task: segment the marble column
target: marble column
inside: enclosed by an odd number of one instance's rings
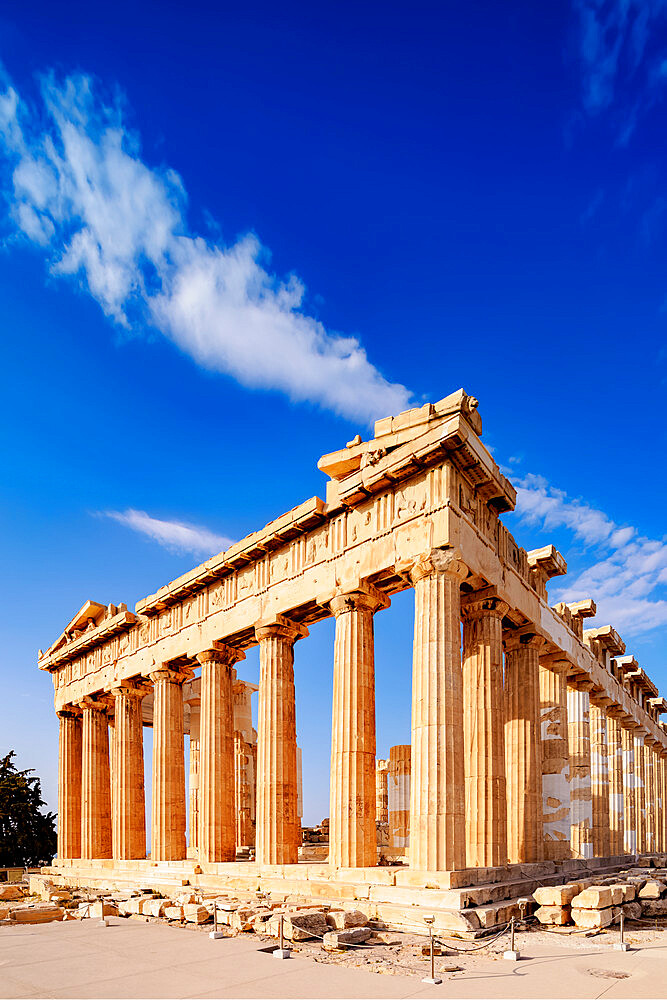
[[[373,867],[377,864],[375,793],[375,689],[373,617],[376,611],[389,605],[388,599],[370,586],[362,585],[359,589],[334,597],[329,605],[336,619],[334,651],[330,793],[329,863],[333,867]]]
[[[636,798],[635,793],[636,781],[634,741],[633,730],[626,725],[622,725],[621,735],[622,741],[623,773],[624,840],[624,852],[633,855],[637,853],[636,808]]]
[[[256,824],[256,859],[259,864],[276,865],[297,863],[301,834],[297,811],[296,711],[293,661],[295,640],[307,635],[309,630],[279,615],[274,621],[262,623],[255,629],[260,651],[260,674],[258,716]]]
[[[154,671],[149,675],[154,685],[151,849],[151,858],[153,862],[185,859],[187,855],[185,837],[186,819],[184,742],[184,718],[182,684],[187,678],[186,674],[165,666]]]
[[[567,708],[567,674],[570,663],[554,654],[540,659],[539,676],[540,694],[542,774],[542,801],[544,858],[548,860],[562,860],[571,858],[569,758]]]
[[[384,824],[388,823],[388,780],[389,760],[379,759],[376,762],[376,822]]]
[[[391,849],[399,851],[409,849],[410,826],[411,745],[398,745],[390,748],[388,783],[388,821],[389,845]]]
[[[543,840],[541,734],[539,684],[539,653],[545,641],[531,630],[515,633],[505,633],[505,750],[506,762],[508,860],[513,863],[542,861],[544,854]]]
[[[235,786],[236,818],[236,844],[238,848],[252,848],[255,844],[255,826],[253,818],[253,788],[255,777],[253,754],[253,746],[246,741],[242,732],[235,730],[234,739]]]
[[[112,818],[112,834],[113,858],[121,860],[146,858],[145,794],[144,775],[142,700],[148,690],[146,684],[124,683],[113,688],[111,692],[114,698],[114,733],[112,747],[112,771],[114,788]]]
[[[189,793],[189,809],[188,846],[194,854],[198,857],[199,835],[199,827],[200,775],[200,702],[191,703],[190,710],[189,779],[188,785]]]
[[[244,651],[217,641],[213,647],[196,655],[201,667],[199,770],[199,813],[198,856],[201,861],[212,863],[234,861],[236,856],[234,736],[233,707],[233,664],[245,657]]]
[[[661,822],[661,845],[660,850],[667,853],[667,750],[662,749],[660,756],[660,773],[661,777],[660,784],[661,806],[660,810]]]
[[[573,680],[568,686],[568,733],[570,760],[571,845],[572,856],[576,859],[589,859],[593,857],[593,814],[591,772],[590,727],[590,682]]]
[[[636,813],[635,817],[637,840],[637,853],[643,853],[647,850],[646,837],[646,813],[645,780],[644,739],[644,731],[640,728],[636,728],[633,734],[634,744],[635,788],[635,807]]]
[[[643,746],[644,756],[645,794],[645,850],[651,853],[656,850],[655,843],[655,781],[653,759],[653,748],[652,741],[647,737]]]
[[[84,698],[80,704],[82,709],[82,794],[81,857],[88,859],[108,859],[112,857],[109,733],[107,710],[108,699]]]
[[[463,620],[463,660],[462,664],[466,839],[466,867],[495,867],[507,863],[507,809],[504,730],[502,620],[509,607],[491,591],[487,590],[462,597],[461,605]]]
[[[609,763],[610,838],[610,856],[620,856],[624,851],[624,806],[623,783],[623,755],[621,723],[616,712],[610,709],[607,714],[608,759]]]
[[[410,865],[413,870],[441,871],[465,868],[465,832],[462,674],[460,585],[469,572],[457,552],[436,549],[413,565],[411,576],[415,592],[412,698]]]
[[[611,854],[610,845],[610,790],[609,755],[607,733],[607,720],[606,707],[609,700],[591,695],[589,712],[590,730],[591,782],[593,831],[593,856],[598,857],[607,857]]]
[[[82,722],[80,709],[70,705],[57,713],[59,720],[58,816],[58,859],[69,858],[79,858],[81,854],[82,754]]]

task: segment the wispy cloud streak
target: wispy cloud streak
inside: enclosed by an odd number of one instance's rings
[[[667,46],[664,33],[659,32],[667,21],[667,0],[573,0],[573,6],[579,22],[579,51],[583,80],[583,105],[587,113],[593,115],[617,106],[616,120],[620,122],[618,140],[621,145],[627,142],[635,127],[639,116],[659,98],[667,80]]]
[[[407,408],[411,399],[405,386],[388,382],[369,360],[359,340],[331,332],[305,310],[305,286],[294,274],[283,280],[269,270],[269,253],[254,235],[245,235],[229,246],[189,232],[186,216],[187,196],[181,179],[172,169],[151,167],[141,157],[139,139],[125,128],[119,102],[101,101],[89,76],[72,76],[59,83],[52,74],[41,79],[39,108],[31,110],[0,71],[0,155],[5,161],[4,192],[15,233],[44,250],[52,274],[77,278],[112,321],[124,327],[141,330],[153,326],[203,368],[230,375],[246,387],[282,391],[292,400],[313,402],[346,417],[364,422]]]
[[[112,510],[99,512],[99,516],[107,517],[156,542],[170,551],[180,553],[190,553],[202,556],[209,556],[219,553],[233,544],[233,540],[217,534],[204,527],[183,522],[155,518],[144,511],[129,508],[124,511],[116,511]]]
[[[591,564],[560,587],[551,589],[550,596],[553,601],[573,601],[592,596],[598,605],[598,623],[609,623],[627,636],[644,633],[667,624],[667,538],[653,539],[642,535],[632,526],[619,526],[602,511],[552,486],[542,477],[528,475],[514,483],[517,488],[517,514],[520,519],[546,530],[567,529],[591,551]]]

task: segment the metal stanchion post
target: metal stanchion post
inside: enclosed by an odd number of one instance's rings
[[[624,940],[624,915],[623,910],[621,910],[620,917],[620,937],[619,941],[613,944],[613,949],[616,950],[626,952],[630,950],[630,946]]]
[[[284,943],[284,917],[282,913],[279,916],[279,947],[272,952],[273,957],[280,959],[287,959],[291,956],[291,951],[289,948],[285,948]]]
[[[422,982],[427,984],[438,985],[442,983],[442,979],[435,976],[434,961],[434,950],[433,925],[435,920],[435,916],[425,916],[424,920],[427,925],[429,930],[430,958],[430,967],[431,975],[422,979]]]
[[[516,961],[520,959],[520,952],[515,947],[515,920],[514,916],[511,916],[510,921],[510,949],[503,953],[503,958],[507,960]]]
[[[223,932],[218,930],[218,922],[217,915],[218,909],[217,898],[213,904],[214,930],[208,933],[211,939],[220,939],[224,937]]]

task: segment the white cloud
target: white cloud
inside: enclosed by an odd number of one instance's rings
[[[539,476],[528,475],[514,484],[517,488],[517,514],[519,518],[546,530],[564,528],[583,541],[585,547],[592,550],[590,565],[564,584],[551,590],[551,601],[575,601],[590,597],[596,601],[598,611],[596,624],[611,624],[620,632],[628,636],[644,633],[667,624],[667,600],[664,588],[667,583],[667,538],[652,539],[642,535],[632,526],[619,526],[603,512],[578,499],[571,498]]]
[[[663,29],[667,10],[667,0],[573,0],[573,7],[579,21],[579,48],[583,77],[583,103],[588,114],[597,114],[617,104],[621,110],[618,142],[623,145],[629,138],[641,112],[654,103],[665,81],[664,64],[667,51]]]
[[[226,549],[233,543],[231,539],[218,535],[204,527],[183,522],[160,519],[153,517],[144,511],[129,508],[124,511],[100,511],[100,516],[108,517],[129,528],[152,539],[171,551],[182,553],[186,552],[206,556],[212,556]]]
[[[6,194],[14,224],[19,234],[46,249],[53,274],[76,276],[114,322],[127,327],[154,326],[201,367],[230,375],[246,387],[279,390],[294,400],[316,403],[346,417],[370,423],[375,417],[397,413],[410,405],[410,395],[403,385],[389,383],[371,363],[358,339],[330,332],[304,309],[305,287],[295,275],[282,280],[268,269],[269,254],[256,237],[248,234],[229,246],[189,233],[185,215],[186,195],[181,179],[170,169],[149,167],[140,156],[138,139],[125,129],[119,109],[98,100],[89,77],[74,75],[59,85],[51,75],[41,80],[42,116],[29,112],[9,83],[0,95],[0,145],[12,167]]]

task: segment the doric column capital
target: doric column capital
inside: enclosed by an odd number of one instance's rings
[[[592,705],[603,710],[609,715],[609,709],[612,704],[612,700],[600,689],[592,689],[590,693],[590,700]]]
[[[137,698],[142,700],[150,691],[150,685],[142,678],[131,678],[122,680],[114,684],[109,690],[110,695],[116,698],[122,696]]]
[[[461,582],[467,578],[469,571],[459,551],[454,549],[442,549],[438,548],[422,555],[417,558],[409,569],[409,575],[413,585],[422,579],[435,573],[449,575]]]
[[[171,667],[167,664],[164,664],[149,672],[148,676],[154,684],[159,681],[168,681],[182,685],[187,680],[191,679],[192,673],[190,669],[186,669]]]
[[[389,607],[390,599],[370,584],[364,583],[352,590],[336,594],[329,602],[330,609],[336,618],[340,615],[354,610],[367,609],[373,612]]]
[[[461,614],[464,619],[474,619],[489,616],[502,620],[509,609],[509,605],[498,597],[496,590],[492,587],[488,587],[481,590],[461,595]]]
[[[197,661],[202,665],[210,662],[221,663],[231,666],[235,663],[245,659],[245,652],[241,649],[219,641],[214,641],[211,648],[202,651],[196,654]]]
[[[556,673],[565,674],[571,669],[572,665],[570,661],[560,652],[554,652],[540,656],[540,665],[549,669]]]
[[[625,717],[625,713],[621,707],[617,704],[611,702],[606,709],[607,716],[620,722],[621,724]]]
[[[524,629],[513,632],[503,632],[503,646],[506,652],[512,652],[524,649],[533,649],[539,651],[545,644],[546,640],[540,635],[533,631]]]
[[[255,634],[258,641],[272,637],[276,637],[284,639],[287,641],[294,642],[309,635],[309,631],[307,627],[299,623],[294,622],[285,616],[278,614],[272,617],[261,620],[255,627]]]
[[[76,704],[81,710],[93,710],[113,714],[113,699],[106,693],[99,693],[92,696],[86,696],[79,700]]]
[[[79,704],[70,704],[64,706],[55,713],[59,719],[80,718],[83,713]]]

